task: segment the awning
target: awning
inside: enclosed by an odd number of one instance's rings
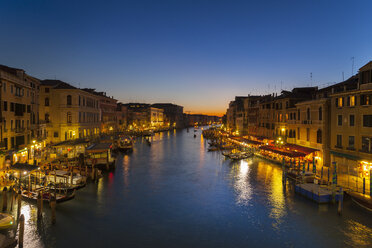
[[[314,152],[319,151],[318,149],[311,148],[298,145],[294,144],[290,144],[288,143],[284,145],[284,148],[293,151],[302,153],[306,155],[310,154]]]
[[[261,146],[260,149],[272,152],[280,155],[289,157],[293,158],[300,157],[304,157],[305,155],[305,154],[298,152],[293,151],[285,150],[284,149],[269,145],[265,146]]]
[[[77,139],[73,140],[68,140],[57,143],[52,145],[54,147],[63,147],[74,146],[87,144],[90,142],[86,139]]]

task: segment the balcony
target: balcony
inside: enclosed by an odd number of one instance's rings
[[[19,128],[21,127],[12,129],[13,132],[18,133],[24,133],[26,129],[24,128]]]

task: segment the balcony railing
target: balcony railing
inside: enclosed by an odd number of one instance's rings
[[[16,133],[21,133],[25,132],[26,129],[24,128],[13,128],[12,131]]]

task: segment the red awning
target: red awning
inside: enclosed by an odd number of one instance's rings
[[[304,157],[305,155],[306,154],[294,151],[287,150],[273,146],[269,145],[265,146],[261,146],[260,149],[272,152],[280,155],[289,157],[293,158],[300,157]]]
[[[290,144],[286,143],[284,147],[289,150],[305,154],[306,155],[310,154],[314,152],[319,151],[318,149],[311,148],[298,145],[294,144]]]

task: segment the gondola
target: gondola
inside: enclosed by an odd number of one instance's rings
[[[48,190],[44,192],[43,193],[43,201],[46,202],[50,202],[51,198],[55,195],[56,201],[58,203],[64,202],[70,200],[72,200],[75,196],[75,190],[71,193],[61,194],[52,192],[52,190]],[[21,192],[22,199],[32,202],[36,203],[37,201],[38,193],[41,191],[29,191],[25,190]]]

